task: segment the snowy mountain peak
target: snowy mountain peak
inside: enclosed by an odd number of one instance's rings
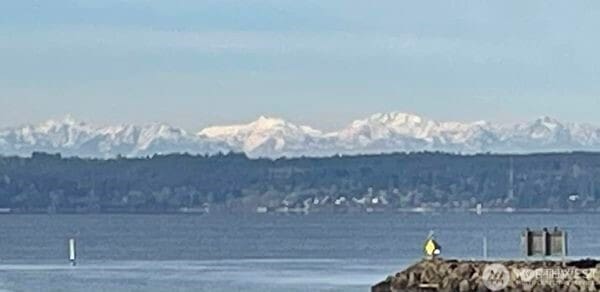
[[[558,127],[562,127],[563,126],[561,122],[557,119],[547,116],[543,116],[535,120],[534,124],[543,126],[549,129],[554,129]]]
[[[82,123],[78,120],[72,115],[71,114],[67,114],[62,118],[62,122],[63,124],[74,125]]]
[[[482,127],[489,127],[491,124],[488,122],[484,120],[478,120],[480,121],[476,121],[472,123],[472,125]]]
[[[253,123],[262,124],[282,124],[286,122],[283,119],[265,116],[263,115],[262,115]]]
[[[393,125],[409,124],[413,125],[422,123],[424,120],[423,118],[417,115],[401,112],[392,112],[390,113],[378,113],[371,116],[368,120],[379,122],[383,124],[395,124]]]
[[[216,138],[224,136],[233,135],[264,132],[279,132],[300,131],[314,133],[320,133],[320,131],[315,130],[307,126],[298,126],[279,118],[275,118],[260,116],[258,119],[247,124],[241,124],[226,126],[215,126],[206,128],[200,131],[198,135]]]
[[[259,152],[261,156],[272,156],[276,153],[288,153],[285,151],[297,151],[297,149],[303,148],[305,142],[313,138],[322,136],[322,132],[311,128],[307,126],[299,126],[281,119],[261,116],[256,120],[251,123],[228,126],[220,126],[205,128],[197,134],[201,137],[207,137],[211,139],[225,143],[231,147],[234,151],[242,151],[250,154]]]
[[[185,152],[206,154],[231,151],[244,152],[252,157],[321,156],[340,154],[364,154],[412,151],[440,151],[470,153],[490,152],[509,153],[521,153],[582,150],[587,151],[600,151],[600,128],[587,124],[564,123],[554,118],[544,116],[528,122],[513,124],[494,124],[486,121],[468,122],[451,122],[436,121],[413,114],[401,112],[376,113],[364,119],[358,119],[339,131],[324,133],[308,126],[298,125],[280,118],[264,116],[245,124],[208,127],[192,135],[181,129],[162,123],[154,123],[142,126],[126,125],[99,127],[77,120],[71,115],[34,125],[1,129],[0,134],[0,155],[18,155],[27,156],[36,151],[59,152],[66,156],[74,155],[88,157],[141,156],[163,153]]]
[[[76,119],[70,114],[61,119],[52,119],[35,126],[29,125],[21,127],[6,129],[0,132],[0,155],[18,155],[27,156],[36,151],[59,152],[66,156],[99,157],[113,157],[118,155],[131,156],[139,156],[160,153],[187,152],[194,153],[216,153],[220,151],[226,151],[227,147],[220,143],[209,141],[187,134],[184,130],[160,123],[155,123],[143,126],[127,125],[100,127],[90,125]]]
[[[70,114],[68,114],[63,117],[59,119],[50,119],[34,127],[43,132],[46,132],[59,129],[65,127],[79,127],[83,128],[87,125],[83,122],[78,120]]]
[[[428,134],[435,123],[416,115],[399,112],[392,112],[390,113],[381,113],[375,114],[365,119],[355,121],[348,127],[339,132],[338,137],[346,144],[350,144],[357,143],[363,146],[366,146],[379,140],[390,139],[395,139],[392,137],[410,137],[425,138]]]

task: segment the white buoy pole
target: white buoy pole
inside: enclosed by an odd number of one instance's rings
[[[71,264],[71,266],[75,266],[76,264],[76,249],[75,240],[76,239],[73,238],[69,239],[69,260]]]
[[[486,261],[488,256],[487,245],[487,237],[484,236],[483,239],[483,257]]]

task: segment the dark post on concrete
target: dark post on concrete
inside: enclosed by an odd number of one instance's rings
[[[522,232],[521,239],[521,248],[524,255],[528,257],[538,256],[547,257],[545,256],[554,257],[566,257],[568,253],[567,250],[567,235],[566,231],[557,229],[556,227],[551,231],[546,228],[539,230],[531,230],[528,228]]]

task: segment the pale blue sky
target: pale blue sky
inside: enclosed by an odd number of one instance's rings
[[[0,127],[39,121],[69,113],[84,120],[100,123],[163,121],[192,130],[209,125],[250,121],[262,114],[283,117],[295,122],[327,129],[337,128],[375,112],[398,110],[418,113],[435,119],[468,121],[484,119],[495,121],[521,121],[547,114],[564,120],[600,124],[600,1],[376,1],[322,1],[281,0],[261,1],[134,0],[12,1],[0,0]]]

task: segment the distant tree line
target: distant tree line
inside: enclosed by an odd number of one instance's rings
[[[249,159],[243,154],[232,153],[209,156],[180,154],[164,155],[142,158],[88,159],[62,157],[58,154],[35,153],[30,157],[0,157],[0,207],[23,212],[162,212],[207,206],[231,210],[253,210],[258,206],[276,207],[283,204],[287,206],[322,203],[327,199],[345,198],[376,203],[385,202],[387,208],[409,208],[424,207],[446,209],[468,209],[480,204],[487,208],[530,208],[600,210],[600,195],[596,186],[600,186],[600,153],[573,153],[514,155],[461,155],[426,152],[314,158]]]

